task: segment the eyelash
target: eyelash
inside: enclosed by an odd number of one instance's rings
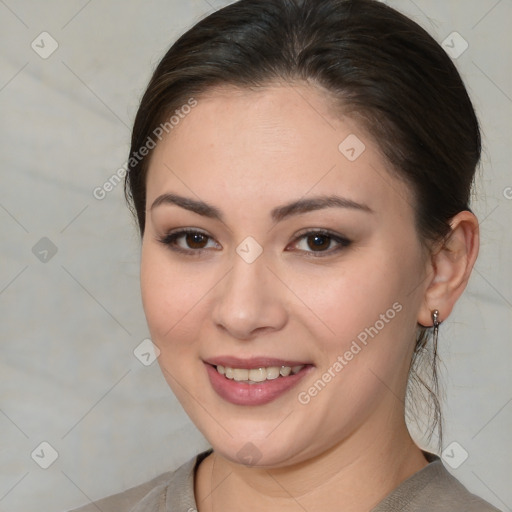
[[[350,246],[352,241],[344,237],[338,235],[330,231],[322,229],[308,231],[298,235],[293,242],[294,246],[302,239],[314,235],[324,236],[339,244],[335,249],[330,249],[323,251],[302,251],[310,257],[316,258],[329,256],[340,251]],[[204,248],[200,249],[184,249],[176,245],[175,242],[182,237],[188,234],[199,234],[205,236],[209,241],[213,238],[198,229],[185,228],[177,231],[171,232],[162,237],[158,237],[158,241],[166,246],[173,251],[190,256],[199,256],[208,249]]]

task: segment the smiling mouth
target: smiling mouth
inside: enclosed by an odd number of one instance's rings
[[[241,358],[229,356],[222,356],[204,361],[210,383],[214,391],[223,399],[235,405],[252,406],[260,406],[277,399],[297,385],[314,368],[313,364],[298,360],[288,360],[265,357]]]
[[[216,369],[218,373],[231,380],[251,384],[256,384],[296,374],[307,365],[287,366],[274,366],[254,368],[249,369],[243,368],[235,368],[219,365],[212,365]]]

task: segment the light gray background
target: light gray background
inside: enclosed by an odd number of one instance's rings
[[[184,462],[207,444],[187,418],[161,376],[157,363],[145,367],[132,352],[148,334],[140,299],[138,277],[139,239],[123,200],[121,185],[99,202],[91,193],[122,166],[128,154],[130,128],[140,97],[156,63],[176,37],[207,13],[230,2],[160,0],[58,1],[0,0],[1,59],[0,63],[1,155],[0,217],[2,258],[0,268],[1,355],[0,366],[0,511],[5,512],[64,511],[147,480]],[[456,61],[482,121],[485,149],[474,208],[482,223],[481,252],[468,289],[449,319],[442,325],[440,342],[447,398],[444,405],[446,446],[455,441],[470,455],[458,469],[450,469],[467,487],[503,510],[511,510],[512,410],[511,362],[512,298],[511,260],[512,180],[511,165],[512,85],[511,38],[512,4],[511,0],[387,1],[420,23],[440,42],[456,30],[470,45]],[[58,459],[47,469],[40,468],[30,454],[45,440],[58,452]],[[46,30],[60,45],[48,59],[41,58],[30,46]],[[31,249],[45,236],[57,247],[57,253],[46,262],[40,261]],[[455,455],[460,458],[462,449],[455,445]]]

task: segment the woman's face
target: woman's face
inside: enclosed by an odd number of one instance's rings
[[[407,186],[389,173],[376,145],[357,122],[337,116],[318,90],[306,86],[276,85],[258,90],[218,90],[197,99],[197,104],[154,149],[147,179],[147,215],[142,247],[141,282],[144,308],[153,341],[160,351],[159,362],[166,379],[188,414],[219,454],[236,462],[277,466],[305,460],[343,443],[348,453],[357,453],[374,442],[384,442],[403,419],[403,397],[420,308],[424,298],[427,268],[414,224],[412,196]]]

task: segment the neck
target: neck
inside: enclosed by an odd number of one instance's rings
[[[339,511],[342,503],[344,512],[352,512],[371,509],[404,480],[427,465],[426,459],[410,437],[404,421],[399,424],[389,424],[388,430],[368,431],[372,425],[367,425],[340,443],[323,453],[306,461],[285,467],[271,468],[246,467],[231,461],[215,453],[208,457],[198,468],[196,495],[199,512],[228,511],[232,509],[257,510],[297,510],[298,505],[307,510]]]

